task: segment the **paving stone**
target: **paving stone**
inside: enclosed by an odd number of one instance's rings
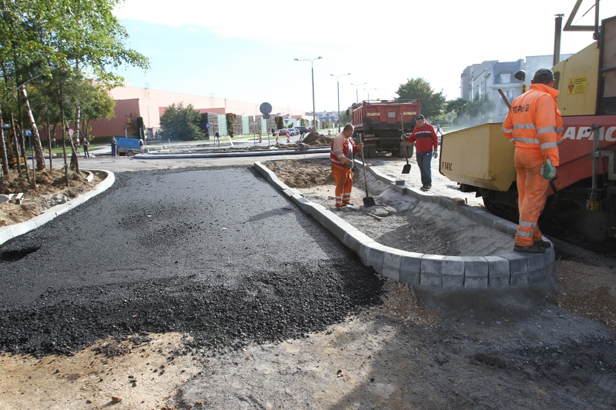
[[[421,260],[425,254],[416,253],[412,252],[404,252],[401,260],[399,278],[400,282],[407,283],[415,285],[420,284]]]
[[[464,287],[469,288],[488,288],[489,269],[489,265],[486,257],[468,256],[463,257],[464,263]]]
[[[445,256],[445,259],[443,260],[442,275],[442,287],[464,287],[465,266],[464,261],[462,257],[454,256]]]
[[[509,286],[510,280],[510,264],[508,259],[505,259],[499,256],[486,256],[485,258],[488,263],[488,286],[491,288],[500,288],[504,287]]]
[[[375,242],[374,240],[363,233],[356,229],[352,229],[354,230],[347,231],[342,241],[347,247],[359,255],[363,245],[373,242]]]
[[[386,277],[396,281],[400,281],[400,271],[402,256],[402,251],[392,248],[391,248],[386,252],[384,253],[382,265],[382,275]]]
[[[420,284],[424,286],[431,286],[442,287],[442,277],[443,263],[446,257],[442,255],[424,255],[421,260]]]
[[[509,260],[510,264],[510,284],[515,286],[526,285],[528,284],[528,275],[529,271],[528,266],[528,259],[526,256],[519,253],[508,253],[510,254],[499,255],[502,257]]]

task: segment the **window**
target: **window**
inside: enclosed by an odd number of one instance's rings
[[[502,84],[506,84],[511,82],[511,73],[501,73],[499,76],[500,83]]]

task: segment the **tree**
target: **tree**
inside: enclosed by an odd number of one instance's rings
[[[480,99],[461,105],[453,122],[458,126],[462,126],[467,127],[482,124],[492,119],[495,107],[495,103],[485,96]]]
[[[235,123],[236,115],[232,113],[228,113],[225,115],[226,119],[227,133],[232,138],[234,137],[235,129]]]
[[[148,68],[148,61],[144,56],[125,46],[127,33],[113,14],[113,10],[122,0],[50,0],[42,1],[20,0],[2,1],[0,11],[0,65],[6,84],[10,82],[19,87],[42,75],[48,75],[55,70],[78,73],[84,68],[91,72],[98,81],[113,86],[120,85],[124,79],[109,69],[125,64]],[[34,135],[33,143],[36,153],[38,168],[44,167],[39,136]],[[62,84],[57,87],[59,91],[56,101],[60,106],[64,104]],[[75,111],[76,123],[80,121],[80,103]],[[74,145],[71,140],[71,147],[76,164],[77,157]],[[63,121],[63,130],[68,129],[68,122]],[[34,117],[29,112],[32,124]],[[27,95],[22,92],[27,103]],[[61,111],[67,112],[61,107]]]
[[[199,127],[200,116],[199,112],[195,110],[191,104],[185,107],[182,103],[177,104],[173,103],[168,107],[160,118],[161,131],[162,137],[177,140],[195,140],[203,138],[204,134]]]
[[[277,129],[283,129],[284,127],[284,120],[282,116],[277,116],[274,118],[276,125]]]
[[[406,84],[401,84],[396,92],[398,96],[397,100],[402,100],[421,99],[421,113],[429,119],[438,116],[441,112],[446,99],[441,92],[436,93],[425,79],[421,78],[410,79]]]

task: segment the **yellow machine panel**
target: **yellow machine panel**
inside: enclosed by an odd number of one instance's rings
[[[595,42],[594,43],[568,58],[555,65],[552,69],[557,80],[555,86],[560,92],[558,98],[558,106],[563,116],[584,115],[596,115],[597,90],[599,67],[599,59],[600,51]]]
[[[516,174],[513,159],[515,146],[502,134],[502,123],[489,123],[449,133],[443,135],[443,145],[448,148],[442,151],[440,167],[440,171],[450,179],[457,182],[499,191],[507,191],[516,179]]]

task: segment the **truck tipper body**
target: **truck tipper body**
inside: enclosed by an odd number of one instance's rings
[[[407,143],[402,143],[401,136],[403,132],[411,132],[415,126],[415,116],[421,113],[421,103],[419,99],[413,100],[389,101],[363,101],[352,106],[352,123],[355,128],[356,136],[361,138],[365,145],[364,152],[366,157],[374,157],[378,151],[388,151],[395,155],[402,156]]]

